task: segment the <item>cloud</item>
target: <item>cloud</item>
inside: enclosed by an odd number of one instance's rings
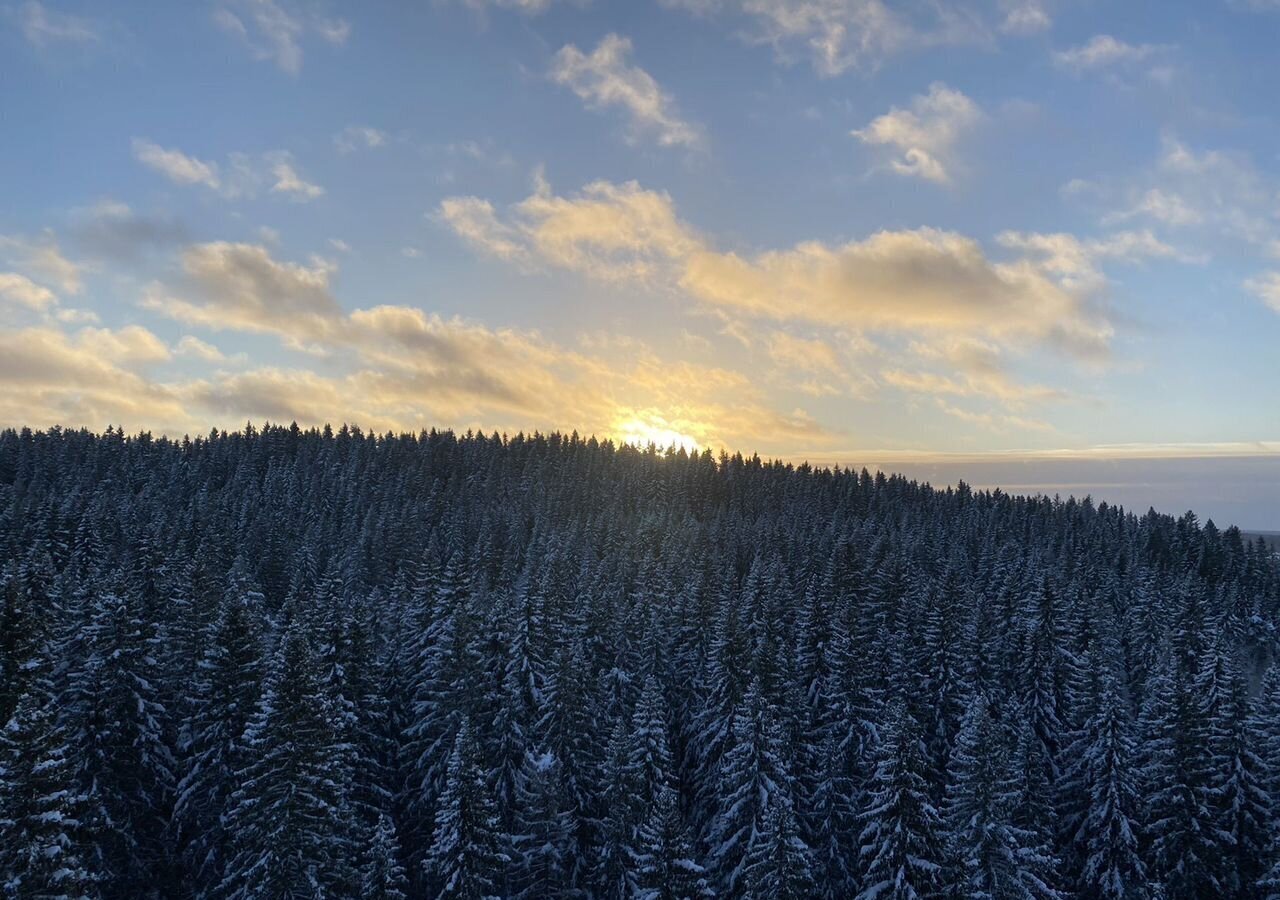
[[[136,260],[147,251],[172,245],[184,241],[187,235],[185,227],[179,222],[164,216],[145,215],[137,213],[126,204],[104,199],[90,207],[72,210],[73,236],[78,245],[92,256],[123,260]]]
[[[910,109],[892,108],[889,113],[879,116],[863,129],[854,130],[852,134],[864,143],[897,148],[903,154],[889,163],[897,174],[919,177],[943,184],[950,180],[951,153],[957,140],[983,117],[981,111],[969,97],[936,81],[926,94],[914,97]]]
[[[1276,312],[1280,314],[1280,272],[1272,271],[1251,279],[1245,282],[1246,289],[1257,296],[1269,307]]]
[[[195,358],[205,362],[223,362],[227,360],[226,355],[216,346],[192,335],[184,335],[174,349],[175,355]]]
[[[801,409],[783,413],[771,408],[748,377],[723,369],[659,357],[640,341],[603,337],[583,352],[549,341],[536,332],[493,328],[404,306],[384,305],[345,312],[332,292],[333,264],[313,258],[307,265],[279,260],[261,245],[215,242],[190,246],[183,252],[181,278],[152,285],[142,303],[153,311],[202,328],[271,334],[287,346],[313,351],[312,363],[304,370],[270,366],[152,384],[150,390],[179,409],[163,420],[205,430],[209,417],[224,425],[261,417],[312,424],[343,419],[378,429],[416,429],[430,422],[517,429],[569,427],[605,436],[656,434],[659,420],[700,445],[769,448],[828,445],[834,435]],[[172,350],[139,334],[88,331],[70,342],[81,352],[98,347],[115,367],[132,373],[176,354],[191,364],[223,364],[228,358],[196,335],[185,335]],[[71,404],[48,402],[40,414],[17,417],[27,423]],[[0,419],[13,422],[13,406],[0,406]],[[70,377],[63,390],[68,397],[82,380]],[[85,421],[78,413],[55,421]]]
[[[159,338],[146,328],[138,325],[128,325],[119,329],[97,328],[83,328],[77,333],[76,343],[79,348],[100,358],[128,366],[134,366],[166,361],[171,358],[170,350]]]
[[[1125,219],[1143,216],[1170,226],[1194,225],[1203,221],[1203,215],[1194,208],[1179,194],[1160,188],[1150,188],[1144,192],[1130,208],[1111,214],[1109,221],[1121,221]]]
[[[620,184],[602,181],[590,183],[575,197],[557,197],[541,182],[534,194],[514,206],[509,222],[501,221],[488,201],[473,197],[447,198],[440,206],[439,217],[462,237],[490,255],[513,261],[539,261],[561,268],[575,270],[604,280],[645,279],[656,275],[665,266],[688,255],[698,241],[691,231],[677,219],[671,198],[664,193],[646,190],[633,181]]]
[[[135,325],[121,330],[87,329],[71,335],[51,326],[0,331],[0,422],[27,424],[82,424],[100,428],[109,423],[127,423],[177,431],[191,426],[184,406],[168,387],[155,383],[136,370],[159,360],[163,346],[151,333]]]
[[[303,347],[312,342],[330,339],[340,326],[342,310],[330,291],[330,280],[336,268],[326,261],[317,259],[308,265],[276,261],[264,246],[243,243],[215,242],[192,245],[182,255],[183,281],[177,290],[153,284],[142,301],[142,306],[177,320],[218,330],[231,329],[280,334],[293,346]]]
[[[0,235],[0,258],[7,260],[27,275],[57,286],[64,294],[79,295],[83,289],[82,267],[64,256],[52,231],[45,231],[40,237],[32,239],[20,236],[11,236]]]
[[[1041,265],[1026,259],[1000,263],[987,258],[978,242],[957,233],[928,228],[879,232],[867,238],[833,246],[815,240],[748,256],[717,250],[677,216],[670,196],[628,183],[594,182],[572,197],[555,196],[544,183],[501,218],[487,201],[472,197],[446,199],[438,217],[483,251],[526,265],[541,264],[574,271],[605,281],[625,279],[683,292],[713,310],[775,321],[800,321],[842,327],[904,333],[959,333],[991,339],[1035,339],[1079,355],[1104,356],[1113,330],[1099,311],[1077,292],[1047,276]]]
[[[462,0],[466,6],[482,13],[490,8],[512,10],[528,15],[536,15],[547,11],[557,0]]]
[[[132,144],[134,157],[140,162],[163,175],[169,180],[182,185],[202,185],[216,191],[222,188],[216,163],[208,162],[189,156],[178,150],[164,148],[146,139],[134,138]]]
[[[1145,60],[1163,48],[1159,46],[1150,44],[1133,45],[1106,34],[1098,34],[1084,44],[1053,53],[1053,60],[1058,66],[1080,73],[1107,68],[1112,66],[1140,62]]]
[[[527,251],[517,230],[498,220],[493,206],[489,201],[475,197],[451,197],[442,201],[437,214],[439,219],[465,240],[487,254],[505,260],[517,260],[527,257]]]
[[[1005,14],[1004,18],[1000,25],[1000,31],[1009,35],[1022,36],[1040,33],[1049,29],[1052,25],[1052,20],[1042,0],[1002,0],[1001,7]]]
[[[844,367],[835,350],[828,342],[821,340],[800,338],[781,331],[775,331],[770,336],[766,346],[770,358],[777,364],[786,368],[817,374],[840,375],[844,373]]]
[[[102,36],[97,26],[89,19],[57,11],[36,0],[31,0],[15,11],[19,28],[27,42],[36,48],[45,48],[57,44],[70,44],[77,45],[96,44],[102,41]]]
[[[1041,385],[1020,383],[1010,375],[1004,361],[1004,353],[1000,347],[989,342],[967,338],[947,338],[937,341],[913,341],[908,348],[919,361],[942,364],[949,374],[944,375],[928,371],[892,369],[883,372],[882,377],[887,383],[905,390],[922,394],[994,398],[1012,409],[1021,409],[1031,402],[1041,403],[1065,399],[1067,392]]]
[[[553,59],[549,77],[556,83],[568,87],[592,110],[619,106],[629,117],[632,139],[651,134],[660,146],[695,148],[704,144],[701,130],[680,118],[672,100],[647,71],[628,62],[632,49],[630,40],[613,33],[605,36],[588,56],[572,44],[562,47]]]
[[[273,62],[279,69],[291,75],[296,75],[301,71],[303,60],[302,44],[307,35],[313,35],[332,45],[343,45],[350,36],[350,24],[343,20],[325,18],[313,12],[301,11],[290,5],[272,0],[233,0],[217,7],[213,16],[214,23],[223,31],[241,41],[255,59]]]
[[[988,259],[976,241],[955,233],[926,228],[899,232],[879,232],[866,239],[835,246],[809,241],[789,250],[769,251],[747,259],[733,253],[697,252],[689,260],[680,284],[696,297],[713,304],[773,319],[799,319],[835,325],[898,332],[966,333],[1000,339],[1027,338],[1043,340],[1084,356],[1104,355],[1113,329],[1077,296],[1047,278],[1029,262],[996,263]]]
[[[1275,211],[1275,198],[1280,195],[1280,185],[1260,171],[1246,154],[1221,150],[1196,150],[1172,135],[1165,135],[1155,165],[1149,165],[1126,181],[1104,182],[1079,200],[1100,205],[1101,221],[1106,225],[1142,219],[1172,229],[1199,232],[1202,243],[1214,238],[1266,248],[1280,237]]]
[[[851,69],[874,69],[892,55],[934,47],[991,43],[991,28],[977,16],[959,5],[923,2],[886,3],[882,0],[727,0],[723,4],[712,0],[664,0],[664,4],[705,16],[727,9],[750,20],[755,25],[744,34],[750,42],[769,44],[784,62],[799,54],[807,55],[819,75],[832,77]]]
[[[292,154],[284,150],[269,151],[256,159],[244,153],[231,153],[225,166],[220,166],[217,162],[201,160],[176,149],[166,149],[146,139],[134,138],[132,143],[134,155],[137,160],[177,184],[187,186],[203,186],[229,199],[253,198],[260,189],[268,186],[271,193],[283,194],[296,201],[309,201],[324,195],[325,188],[305,180],[296,170]]]
[[[1008,231],[1002,233],[996,238],[1002,246],[1018,250],[1038,259],[1041,268],[1068,288],[1087,291],[1098,291],[1108,283],[1099,265],[1106,260],[1134,264],[1150,259],[1171,259],[1187,262],[1201,261],[1181,253],[1147,230],[1117,232],[1102,238],[1082,240],[1068,233],[1028,233]]]
[[[324,188],[316,184],[305,181],[297,173],[287,156],[280,156],[271,165],[271,172],[275,182],[270,189],[272,193],[282,193],[287,195],[292,199],[300,201],[315,199],[325,194]]]
[[[359,149],[372,149],[379,148],[385,145],[388,138],[385,132],[372,127],[352,125],[345,128],[333,138],[334,144],[338,152],[345,155],[352,153]]]
[[[0,272],[0,299],[36,311],[43,311],[57,305],[57,298],[49,289],[20,274],[11,272]]]

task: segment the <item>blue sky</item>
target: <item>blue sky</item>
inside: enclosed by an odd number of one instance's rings
[[[530,0],[350,4],[273,0],[145,4],[51,1],[0,5],[0,423],[201,432],[250,420],[352,421],[380,430],[439,425],[505,430],[554,428],[842,463],[872,462],[942,480],[964,477],[1200,511],[1248,526],[1280,528],[1280,116],[1275,114],[1280,3],[1264,0],[1156,4],[1013,0],[880,3],[873,0],[672,0],[649,2]]]

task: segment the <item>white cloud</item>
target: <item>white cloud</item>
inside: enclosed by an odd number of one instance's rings
[[[1268,306],[1276,312],[1280,314],[1280,272],[1273,271],[1246,281],[1245,288],[1257,296]]]
[[[339,153],[348,154],[360,149],[372,149],[379,148],[385,145],[388,138],[385,132],[372,127],[366,126],[351,125],[333,137],[334,144]]]
[[[481,12],[491,8],[513,10],[528,15],[538,15],[549,9],[556,0],[463,0],[466,6]]]
[[[174,351],[177,355],[195,358],[207,362],[224,362],[228,357],[216,346],[192,335],[184,335],[179,341]]]
[[[725,0],[663,0],[664,5],[681,8],[703,17],[727,9],[750,19],[756,26],[745,35],[749,41],[771,45],[785,62],[800,54],[807,56],[820,76],[834,76],[855,68],[872,69],[896,53],[942,46],[988,44],[991,40],[991,28],[971,11],[954,4],[898,2],[887,3],[882,0]]]
[[[201,160],[174,149],[166,149],[151,141],[141,138],[134,138],[132,142],[133,154],[137,160],[175,183],[185,185],[202,185],[216,191],[221,190],[222,186],[219,177],[217,164]]]
[[[181,262],[186,281],[178,291],[154,284],[141,302],[144,307],[175,319],[219,330],[230,329],[281,334],[299,348],[332,336],[343,314],[330,291],[330,280],[336,269],[328,261],[313,259],[309,266],[276,261],[265,246],[230,242],[215,242],[192,245],[185,250]]]
[[[489,201],[475,197],[450,197],[441,202],[437,217],[462,238],[488,254],[505,260],[515,260],[526,256],[526,250],[516,230],[498,220],[493,206]]]
[[[135,366],[167,361],[171,356],[170,350],[156,335],[142,326],[128,325],[119,329],[97,328],[83,328],[77,334],[77,344],[81,349],[98,357],[120,365]]]
[[[99,43],[102,37],[96,25],[89,19],[57,11],[36,0],[30,0],[16,11],[18,25],[28,43],[38,48],[45,48],[55,44],[76,44],[81,45]]]
[[[1056,64],[1079,73],[1086,71],[1102,69],[1119,64],[1133,63],[1145,60],[1162,48],[1156,45],[1148,44],[1133,45],[1106,34],[1098,34],[1084,44],[1054,53],[1053,58]]]
[[[490,255],[516,262],[536,260],[558,267],[579,271],[603,280],[648,279],[690,253],[697,240],[676,217],[671,198],[664,193],[645,190],[633,181],[620,184],[602,181],[588,184],[576,197],[557,197],[541,181],[534,194],[514,206],[509,222],[501,221],[489,201],[473,197],[447,198],[440,206],[439,217],[457,233]]]
[[[136,370],[163,358],[163,344],[145,329],[134,325],[120,330],[86,329],[71,335],[53,327],[44,326],[0,331],[0,420],[8,423],[90,425],[99,429],[109,423],[145,423],[148,427],[175,430],[191,427],[192,421],[170,387],[155,383]]]
[[[743,374],[657,356],[639,341],[603,336],[585,346],[596,355],[550,342],[532,331],[496,330],[406,306],[377,306],[345,313],[331,291],[332,268],[313,259],[307,266],[275,259],[265,247],[217,242],[189,247],[182,258],[185,277],[177,283],[153,286],[146,303],[153,310],[200,327],[273,334],[288,346],[311,348],[333,361],[335,368],[309,370],[266,367],[228,373],[221,370],[186,381],[169,378],[160,384],[143,380],[137,370],[178,354],[191,364],[221,365],[228,359],[217,347],[186,334],[171,350],[142,333],[87,329],[74,338],[48,331],[38,341],[43,361],[39,367],[23,354],[12,367],[0,358],[0,421],[77,423],[119,420],[121,414],[135,421],[146,397],[156,408],[144,421],[177,423],[175,428],[207,430],[209,416],[228,425],[246,418],[296,419],[306,425],[335,420],[358,422],[367,428],[409,430],[429,422],[468,425],[478,420],[501,429],[566,427],[612,437],[674,433],[701,445],[765,449],[829,443],[831,435],[802,410],[780,413],[764,403],[757,389]],[[39,380],[41,389],[10,394],[14,379]],[[96,393],[90,398],[83,385],[94,381]],[[0,357],[4,355],[6,336],[0,333]]]
[[[926,94],[914,97],[910,109],[891,108],[890,112],[878,117],[865,127],[851,133],[866,144],[895,147],[902,153],[901,157],[890,161],[891,168],[899,174],[919,177],[939,183],[947,183],[951,177],[951,154],[958,139],[982,119],[981,109],[966,95],[936,81]]]
[[[0,299],[13,303],[31,310],[43,311],[57,305],[57,298],[49,289],[20,274],[11,272],[0,272]]]
[[[1132,177],[1128,183],[1103,183],[1094,193],[1103,206],[1102,219],[1104,225],[1142,219],[1168,227],[1199,232],[1202,239],[1226,239],[1266,249],[1280,237],[1280,227],[1275,214],[1280,188],[1273,179],[1263,174],[1245,154],[1219,150],[1198,151],[1172,136],[1165,136],[1157,162]]]
[[[83,290],[82,267],[64,256],[52,231],[46,231],[38,238],[32,239],[24,237],[0,235],[0,257],[5,259],[28,275],[37,277],[41,280],[56,285],[64,294],[77,295]]]
[[[1108,217],[1109,221],[1122,221],[1129,218],[1144,216],[1170,226],[1194,225],[1203,221],[1203,215],[1194,208],[1178,193],[1158,187],[1154,187],[1144,191],[1130,208],[1113,213]]]
[[[1004,33],[1019,36],[1035,34],[1048,30],[1052,25],[1052,20],[1043,0],[1002,0],[1001,6],[1005,14],[999,29]]]
[[[1100,268],[1102,261],[1113,261],[1134,264],[1150,259],[1173,259],[1185,262],[1201,261],[1183,254],[1159,239],[1150,230],[1117,232],[1102,238],[1083,240],[1068,233],[1027,233],[1008,231],[1001,233],[996,240],[1003,246],[1017,250],[1036,258],[1041,268],[1068,288],[1086,291],[1097,291],[1108,283]]]
[[[278,158],[271,166],[271,172],[276,182],[271,187],[271,193],[282,193],[287,195],[292,199],[300,201],[312,200],[324,195],[325,191],[323,187],[306,181],[299,176],[293,166],[292,162],[286,158]]]
[[[632,49],[630,40],[612,33],[605,36],[589,55],[570,44],[561,48],[553,59],[550,76],[554,82],[568,87],[592,109],[620,107],[628,114],[633,137],[651,134],[661,146],[699,147],[703,141],[700,130],[680,117],[674,103],[647,71],[628,62]]]
[[[177,149],[164,148],[147,139],[134,138],[132,143],[134,156],[137,160],[177,184],[185,186],[201,186],[214,191],[229,199],[250,198],[266,186],[271,193],[283,194],[296,201],[309,201],[324,195],[325,191],[321,186],[307,181],[297,172],[292,155],[284,150],[271,151],[255,158],[243,153],[231,153],[225,166],[189,155]]]
[[[350,34],[350,24],[340,19],[330,19],[276,0],[229,0],[215,9],[213,19],[216,26],[243,42],[255,59],[272,61],[280,70],[296,76],[302,68],[303,58],[302,44],[309,33],[332,45],[344,45]]]
[[[1080,355],[1105,355],[1112,331],[1110,324],[1076,293],[1047,276],[1041,266],[1027,260],[999,264],[988,259],[976,241],[955,233],[931,229],[880,232],[865,239],[834,246],[815,241],[749,256],[717,251],[677,217],[670,196],[629,183],[594,182],[576,196],[556,197],[545,184],[502,216],[480,198],[451,198],[442,205],[440,218],[486,252],[527,265],[535,262],[580,272],[602,280],[636,280],[683,292],[714,310],[764,319],[805,321],[842,327],[912,333],[928,332],[964,334],[991,339],[1039,339]]]

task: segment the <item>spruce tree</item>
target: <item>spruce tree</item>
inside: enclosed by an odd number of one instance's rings
[[[639,832],[635,859],[636,873],[633,895],[639,900],[698,900],[715,895],[707,882],[705,869],[696,862],[688,832],[681,817],[676,791],[668,785],[659,789],[657,798]]]
[[[876,765],[867,790],[865,804],[859,815],[862,824],[860,854],[866,870],[860,900],[916,900],[937,897],[944,883],[944,847],[943,822],[929,795],[925,755],[917,724],[903,703],[899,700],[889,710],[876,753]]]
[[[359,897],[363,900],[406,900],[409,885],[404,868],[400,861],[400,848],[392,819],[384,812],[379,815],[370,846],[366,849],[364,869],[361,875]]]
[[[1141,900],[1149,895],[1146,868],[1140,855],[1139,813],[1135,750],[1126,706],[1119,696],[1119,687],[1112,676],[1108,678],[1096,707],[1084,727],[1084,737],[1075,767],[1087,804],[1074,841],[1082,860],[1077,886],[1079,897],[1100,900]]]
[[[423,862],[434,896],[472,900],[481,900],[503,894],[504,870],[512,861],[504,849],[496,807],[480,756],[480,750],[469,724],[465,721],[458,730],[448,762],[445,787],[436,812],[433,843]]]
[[[347,754],[340,738],[341,727],[310,646],[310,638],[303,626],[295,622],[287,627],[271,665],[270,676],[243,737],[243,767],[234,775],[239,787],[230,795],[224,824],[232,839],[232,849],[218,893],[234,900],[263,896],[309,896],[320,893],[339,895],[355,891],[356,875],[351,864],[357,849],[350,837],[351,812],[344,768],[333,765]]]

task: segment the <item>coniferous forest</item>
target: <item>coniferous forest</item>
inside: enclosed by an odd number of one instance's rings
[[[1280,896],[1280,563],[1268,548],[1194,517],[1128,512],[1104,503],[930,487],[897,477],[611,444],[576,436],[390,435],[273,426],[179,441],[108,431],[0,431],[0,848],[4,895],[25,898],[906,898],[1255,898]]]

